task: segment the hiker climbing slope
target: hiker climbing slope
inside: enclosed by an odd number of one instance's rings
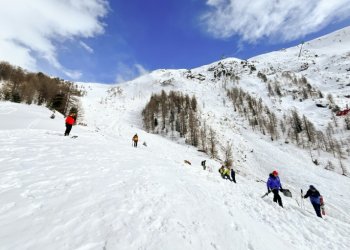
[[[274,202],[278,202],[278,203],[282,208],[283,206],[281,197],[279,194],[280,189],[281,191],[283,190],[281,184],[280,180],[278,176],[278,173],[275,169],[272,173],[271,172],[267,181],[267,185],[268,193],[272,191],[274,195],[273,200]]]
[[[312,185],[311,186],[310,184],[309,189],[303,198],[310,198],[310,201],[312,205],[313,206],[317,216],[321,218],[322,218],[321,211],[321,196],[318,190]]]

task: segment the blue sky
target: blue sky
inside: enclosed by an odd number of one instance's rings
[[[218,60],[224,56],[247,59],[253,56],[282,48],[289,47],[350,25],[350,0],[320,0],[316,1],[288,0],[281,1],[263,0],[246,1],[242,0],[125,0],[108,1],[104,0],[77,0],[78,4],[73,4],[67,0],[38,0],[23,7],[24,0],[14,0],[10,3],[0,3],[4,13],[0,13],[0,20],[5,18],[4,28],[10,26],[0,37],[0,47],[6,48],[0,54],[0,60],[6,60],[30,70],[41,71],[67,79],[92,82],[111,83],[130,79],[146,72],[161,68],[193,68]],[[20,8],[19,12],[4,17],[5,13],[18,12]],[[46,12],[53,15],[39,15]],[[16,20],[11,20],[12,16],[17,16]]]

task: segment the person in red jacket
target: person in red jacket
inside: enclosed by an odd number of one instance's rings
[[[72,127],[76,120],[76,114],[74,113],[72,113],[68,116],[67,117],[65,121],[66,126],[66,130],[64,135],[67,136],[69,136],[70,130],[71,132]]]

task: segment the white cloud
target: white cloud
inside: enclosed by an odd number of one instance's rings
[[[149,71],[145,69],[142,65],[138,64],[135,64],[135,66],[137,70],[139,75],[144,75],[149,73]]]
[[[71,77],[78,77],[82,74],[75,70],[66,69],[58,60],[58,53],[56,45],[67,40],[74,40],[80,37],[86,38],[95,36],[104,32],[104,26],[100,19],[107,14],[108,8],[108,3],[104,0],[37,0],[33,1],[21,0],[13,0],[9,1],[0,1],[0,59],[25,68],[29,70],[39,70],[38,61],[46,60],[53,67]]]
[[[66,75],[71,78],[77,80],[75,79],[79,79],[82,75],[82,73],[80,71],[76,70],[69,70],[65,69],[64,68],[63,73]]]
[[[253,0],[249,1],[243,0],[207,0],[207,5],[212,8],[202,18],[207,28],[208,32],[219,38],[227,38],[236,35],[240,36],[243,41],[254,42],[266,37],[280,41],[287,41],[299,38],[305,35],[319,30],[331,23],[350,17],[350,0]]]
[[[145,69],[142,65],[138,64],[128,65],[124,63],[118,63],[117,67],[117,71],[119,72],[116,77],[116,82],[119,83],[134,79],[142,75],[149,73],[149,71]]]
[[[95,51],[93,49],[84,42],[82,41],[79,42],[79,43],[81,46],[83,48],[90,53],[93,53]]]

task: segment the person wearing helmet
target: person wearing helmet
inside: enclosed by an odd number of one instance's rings
[[[283,207],[281,196],[279,194],[279,190],[283,191],[280,180],[278,176],[278,173],[275,169],[272,173],[271,172],[267,181],[267,185],[268,193],[272,191],[274,195],[273,200],[273,201],[277,203],[282,207]]]
[[[309,189],[303,198],[310,198],[310,201],[314,208],[317,216],[321,218],[322,218],[321,211],[321,196],[318,190],[312,185],[311,186],[310,184]]]

